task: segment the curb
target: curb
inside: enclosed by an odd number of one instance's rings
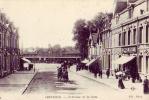
[[[120,90],[110,85],[105,83],[92,78],[86,76],[79,73],[77,73],[77,75],[79,75],[83,77],[87,78],[94,81],[106,86],[111,88],[117,91],[118,91]],[[76,73],[76,72],[69,70],[72,72],[76,74]]]
[[[36,71],[31,79],[28,84],[26,84],[24,88],[21,90],[21,94],[23,95],[27,89],[31,82],[34,78],[36,75],[38,71]]]

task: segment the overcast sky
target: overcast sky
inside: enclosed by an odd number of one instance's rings
[[[72,40],[73,36],[72,31],[73,26],[75,21],[80,18],[89,20],[93,18],[97,13],[98,12],[108,12],[113,11],[113,1],[115,0],[0,0],[0,11],[6,13],[6,15],[10,20],[10,21],[14,22],[15,26],[19,28],[20,42],[20,47],[25,47],[23,48],[30,47],[48,47],[49,42],[52,46],[56,44],[60,44],[62,47],[67,46],[74,46],[74,42]]]

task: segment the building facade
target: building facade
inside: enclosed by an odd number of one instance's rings
[[[111,64],[112,58],[111,60],[112,56],[112,51],[111,44],[112,46],[111,37],[111,29],[109,28],[105,28],[105,30],[104,30],[100,33],[100,37],[102,37],[102,41],[100,41],[101,43],[100,42],[101,46],[101,50],[102,49],[100,54],[101,56],[102,62],[102,66],[104,70],[109,69],[111,69]]]
[[[123,70],[127,68],[127,65],[133,73],[134,71],[138,72],[141,75],[145,75],[149,74],[149,0],[117,0],[115,3],[115,10],[113,14],[113,17],[110,23],[111,23],[110,27],[105,27],[105,29],[100,33],[98,35],[100,38],[99,44],[93,47],[92,43],[90,43],[89,50],[89,54],[90,58],[94,53],[95,51],[99,52],[97,54],[102,60],[102,65],[103,69],[107,69],[108,68],[112,71],[115,69],[121,69]],[[127,57],[130,61],[128,63],[124,64],[117,64],[115,63],[118,59],[123,57]],[[93,38],[90,39],[93,41]],[[132,59],[129,58],[133,58],[133,62]]]
[[[123,56],[134,56],[136,57],[134,63],[135,61],[135,65],[133,66],[131,64],[131,67],[136,67],[137,68],[136,70],[141,74],[148,74],[149,72],[149,32],[149,0],[134,0],[133,4],[128,2],[124,4],[127,4],[126,8],[124,7],[125,8],[121,11],[116,10],[114,14],[114,16],[112,20],[111,34],[112,36],[112,61],[113,62],[117,59]],[[120,66],[117,64],[112,64],[112,69],[118,68]],[[116,9],[122,8],[121,7],[117,2],[116,7]]]
[[[88,52],[88,56],[89,60],[96,58],[100,55],[99,52],[99,50],[102,50],[98,48],[101,47],[99,45],[97,41],[98,41],[98,33],[91,33],[89,37],[88,50],[89,48]]]
[[[105,17],[105,19],[107,19],[104,27],[101,32],[97,31],[97,33],[91,33],[89,39],[89,54],[88,54],[90,59],[99,58],[100,58],[100,60],[102,64],[102,68],[103,70],[110,69],[111,67],[111,59],[112,61],[111,57],[112,59],[111,53],[112,55],[112,50],[111,45],[112,47],[111,31],[110,26],[111,28],[111,22],[110,18],[111,14],[107,14]]]
[[[6,18],[5,14],[0,12],[0,76],[3,77],[3,76],[11,73],[14,72],[14,71],[19,69],[19,61],[20,57],[19,42],[19,37],[18,32],[17,30],[11,22]]]

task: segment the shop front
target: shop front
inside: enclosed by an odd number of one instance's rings
[[[133,47],[129,47],[121,48],[122,53],[123,54],[119,56],[119,58],[114,61],[113,60],[113,64],[117,64],[118,66],[114,68],[115,72],[120,71],[124,72],[126,76],[128,76],[134,79],[139,79],[139,76],[137,64],[137,50],[135,46]]]

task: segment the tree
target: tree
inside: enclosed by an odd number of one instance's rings
[[[57,45],[54,45],[52,49],[53,49],[53,52],[54,56],[61,56],[61,52],[62,50],[60,45],[59,44],[55,44]]]
[[[51,44],[48,44],[48,52],[50,56],[53,54],[52,51],[53,53],[52,48]]]
[[[76,46],[79,50],[81,54],[81,56],[83,59],[87,57],[88,55],[88,45],[89,33],[89,29],[85,20],[84,19],[80,19],[76,21],[74,25],[73,32],[74,36],[73,40],[76,41]]]
[[[48,56],[49,54],[48,49],[46,48],[36,48],[37,55],[42,56]]]
[[[89,35],[92,34],[90,35],[95,35],[95,33],[97,37],[97,34],[100,34],[104,29],[109,27],[110,29],[112,16],[114,14],[110,13],[105,13],[99,12],[92,20],[88,21],[84,20],[85,19],[80,19],[75,22],[73,29],[73,33],[74,35],[73,40],[76,41],[76,48],[78,48],[81,54],[81,57],[84,58],[82,59],[87,58],[88,54],[88,49]],[[101,36],[99,35],[100,37],[99,39],[102,41],[102,40]]]
[[[104,13],[100,12],[93,18],[92,23],[94,23],[94,25],[95,25],[97,30],[97,34],[99,34],[106,28],[110,28],[111,24],[111,22],[113,15],[112,13]],[[100,35],[100,39],[102,42],[102,38]]]
[[[90,34],[93,33],[97,33],[97,28],[95,24],[92,20],[88,21],[87,20],[87,24]]]

